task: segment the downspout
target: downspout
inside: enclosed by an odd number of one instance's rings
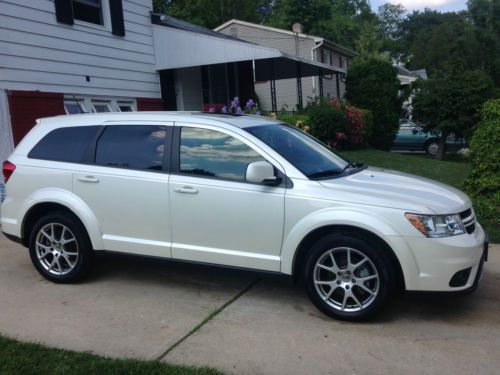
[[[315,51],[319,48],[324,44],[324,40],[323,39],[320,43],[311,49],[311,57],[312,61],[315,61],[314,58]],[[316,77],[314,76],[312,76],[312,86],[314,95],[316,96],[316,84],[315,86]]]

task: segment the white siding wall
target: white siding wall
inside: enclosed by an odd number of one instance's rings
[[[269,47],[275,48],[290,54],[296,55],[295,36],[273,31],[240,24],[231,24],[218,32]],[[278,111],[287,104],[289,110],[294,109],[297,103],[297,90],[296,79],[276,80],[277,102]],[[319,96],[319,81],[317,77],[302,78],[303,100],[304,105],[313,100]],[[299,56],[306,59],[320,61],[321,59],[317,49],[315,53],[311,52],[316,45],[314,38],[309,38],[299,37]],[[267,111],[271,110],[271,105],[270,82],[255,83],[255,89],[262,109]],[[335,76],[333,74],[332,79],[324,79],[324,96],[336,97],[337,93]],[[341,84],[341,95],[343,95],[343,89]],[[338,67],[338,55],[337,58],[337,64],[333,64]]]
[[[54,0],[0,0],[0,89],[19,90],[29,90],[121,97],[119,96],[161,98],[158,74],[155,70],[155,60],[152,29],[150,15],[152,0],[123,0],[125,28],[125,37],[114,36],[111,32],[109,11],[104,12],[105,25],[101,26],[75,20],[75,25],[67,25],[56,22]],[[109,9],[108,0],[103,0],[103,9]],[[86,82],[86,76],[90,76],[90,82]]]

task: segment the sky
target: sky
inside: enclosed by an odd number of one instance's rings
[[[467,0],[371,0],[370,2],[373,10],[376,12],[379,6],[387,2],[396,4],[401,3],[409,11],[418,10],[422,10],[427,7],[428,8],[442,12],[457,11],[466,9],[466,4]]]

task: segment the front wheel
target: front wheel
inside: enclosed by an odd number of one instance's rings
[[[52,281],[62,283],[68,283],[76,281],[86,275],[92,263],[92,249],[90,241],[84,228],[81,223],[71,216],[64,213],[53,213],[45,216],[38,220],[31,232],[29,249],[32,262],[40,274]]]
[[[305,278],[308,295],[317,308],[333,318],[344,320],[357,321],[369,319],[381,309],[389,295],[390,283],[389,265],[384,259],[382,254],[374,247],[360,239],[346,235],[334,234],[322,239],[313,246],[305,264]]]

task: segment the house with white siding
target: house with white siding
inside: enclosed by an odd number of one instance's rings
[[[220,33],[261,45],[277,49],[301,58],[323,63],[332,67],[337,68],[335,74],[327,74],[305,78],[301,78],[301,82],[297,82],[297,79],[284,79],[276,83],[277,99],[277,109],[285,108],[289,110],[296,109],[301,97],[303,106],[321,96],[338,97],[343,97],[345,93],[345,79],[349,66],[357,53],[322,37],[305,34],[247,22],[233,19],[213,29]],[[270,81],[256,81],[255,90],[261,106],[264,110],[272,110],[270,94]],[[301,85],[302,93],[298,94],[297,90],[300,90]],[[322,85],[324,92],[319,92]]]
[[[280,50],[251,43],[196,26],[171,17],[152,13],[152,0],[0,0],[0,162],[6,159],[14,147],[33,126],[38,118],[63,114],[90,112],[159,110],[202,110],[213,104],[227,104],[236,95],[244,102],[250,98],[255,99],[254,80],[273,82],[297,76],[298,70],[303,77],[342,72],[334,67],[289,55]]]

